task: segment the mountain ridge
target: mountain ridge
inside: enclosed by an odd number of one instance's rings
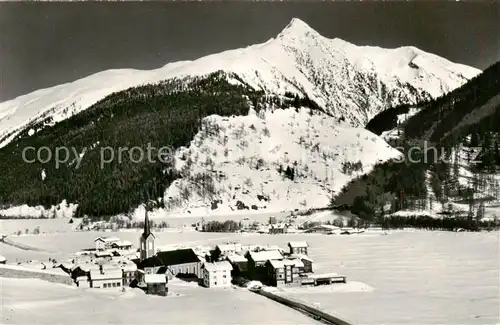
[[[278,35],[264,43],[251,45],[244,48],[228,50],[189,61],[182,61],[169,63],[160,68],[151,70],[121,69],[105,70],[77,80],[73,82],[35,91],[0,104],[0,148],[13,140],[26,124],[50,116],[55,123],[86,109],[111,93],[146,84],[188,75],[199,76],[221,70],[235,73],[243,80],[256,89],[260,89],[272,94],[282,94],[290,92],[311,98],[333,116],[354,126],[362,126],[382,109],[402,103],[413,102],[436,96],[455,88],[478,73],[477,69],[454,63],[412,47],[404,47],[393,49],[355,45],[337,38],[331,39],[325,38],[300,19],[294,18]]]

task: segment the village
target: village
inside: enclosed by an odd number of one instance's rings
[[[337,282],[346,283],[346,276],[334,274],[316,274],[313,270],[313,261],[308,254],[309,244],[305,241],[291,241],[287,243],[287,250],[277,246],[245,245],[237,243],[225,243],[203,248],[198,247],[161,251],[155,248],[155,236],[151,229],[150,222],[146,213],[143,231],[139,239],[140,247],[135,250],[132,243],[116,237],[99,237],[94,240],[94,247],[76,253],[74,257],[66,263],[53,264],[55,268],[60,268],[71,277],[73,283],[80,288],[108,289],[113,288],[125,291],[127,287],[138,288],[151,295],[168,296],[168,283],[175,278],[190,282],[195,282],[206,288],[222,288],[237,285],[243,286],[248,283],[281,288],[286,287],[315,286]]]

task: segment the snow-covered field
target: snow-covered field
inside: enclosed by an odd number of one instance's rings
[[[313,320],[300,313],[243,289],[209,290],[204,288],[183,284],[179,281],[169,284],[169,291],[175,294],[169,297],[148,296],[139,290],[129,289],[126,293],[111,289],[105,290],[82,289],[74,287],[50,283],[39,280],[25,280],[0,278],[1,290],[0,300],[2,324],[93,324],[97,325],[104,324],[212,324],[216,325],[237,324],[294,324],[316,324]]]
[[[227,241],[237,241],[243,244],[264,244],[285,246],[289,240],[306,240],[310,245],[309,255],[314,259],[313,270],[318,273],[335,272],[347,276],[348,283],[302,290],[288,289],[281,293],[312,304],[319,304],[320,308],[352,321],[356,324],[389,324],[394,325],[413,324],[498,324],[500,300],[500,264],[500,232],[466,233],[412,231],[390,232],[386,237],[376,232],[347,236],[309,234],[293,235],[252,235],[166,231],[156,233],[158,246],[184,245],[194,247],[200,245],[213,245]],[[215,292],[200,288],[189,288],[184,297],[174,298],[156,308],[156,297],[125,299],[102,293],[73,293],[75,289],[49,288],[36,290],[36,295],[28,295],[16,289],[14,282],[2,281],[2,306],[21,305],[6,308],[4,323],[9,316],[11,321],[25,324],[37,320],[28,313],[23,312],[21,300],[27,304],[36,299],[38,294],[51,297],[45,307],[55,316],[43,315],[45,323],[54,316],[56,324],[70,319],[95,323],[107,322],[132,324],[138,315],[121,314],[119,307],[128,310],[127,305],[145,306],[147,313],[157,316],[164,312],[173,314],[169,322],[175,324],[217,323],[217,317],[224,308],[231,311],[222,313],[228,318],[220,318],[219,322],[246,324],[268,322],[287,324],[304,323],[298,318],[286,318],[288,313],[278,313],[280,306],[272,307],[266,302],[243,293]],[[5,245],[0,246],[0,254],[12,261],[29,253],[31,258],[45,259],[49,257],[64,256],[80,249],[93,246],[93,239],[104,233],[80,232],[13,237],[11,240],[51,252],[32,252],[13,249],[4,252]],[[137,243],[139,232],[108,233]],[[181,309],[192,305],[192,312],[182,316],[174,307]],[[245,314],[258,310],[260,317]],[[106,304],[106,313],[100,311],[101,304]],[[162,322],[156,317],[152,317],[151,322]],[[195,318],[205,314],[206,320]],[[75,308],[65,308],[64,304],[69,304]],[[66,302],[58,305],[63,296]],[[242,303],[236,299],[246,299]],[[147,301],[155,301],[147,306]]]

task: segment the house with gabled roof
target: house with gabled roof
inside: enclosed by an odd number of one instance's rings
[[[282,260],[268,260],[266,263],[267,273],[268,275],[266,281],[269,285],[280,287],[287,286],[300,286],[302,282],[301,281],[301,274],[305,273],[303,272],[304,265],[301,260],[297,259],[286,259]]]
[[[268,260],[283,260],[284,258],[280,251],[276,250],[272,250],[270,251],[261,251],[257,252],[249,251],[245,254],[245,259],[246,257],[248,261],[247,266],[247,273],[249,278],[253,280],[265,280],[267,277],[267,271],[265,265]]]
[[[227,261],[223,261],[219,262],[209,263],[204,263],[202,267],[202,277],[203,285],[209,288],[214,287],[227,287],[231,286],[231,272],[233,269],[232,265]]]
[[[308,255],[308,248],[309,246],[307,242],[305,241],[292,241],[288,243],[288,247],[290,248],[290,254],[299,254]]]
[[[99,251],[102,250],[110,249],[113,243],[119,242],[120,240],[120,238],[116,237],[99,237],[94,240],[95,245],[95,249]]]

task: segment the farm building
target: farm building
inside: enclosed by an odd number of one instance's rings
[[[202,275],[203,285],[209,288],[214,287],[227,287],[231,286],[231,274],[232,268],[231,264],[227,261],[221,261],[223,262],[208,263],[204,263],[202,269],[203,277]]]
[[[301,286],[301,276],[304,272],[304,264],[298,259],[287,259],[285,260],[269,260],[266,262],[266,266],[268,273],[267,281],[266,282],[270,285],[279,287],[286,286]]]
[[[144,277],[144,281],[146,294],[165,296],[167,295],[167,282],[166,278],[164,274],[146,274]]]
[[[115,242],[111,244],[111,248],[116,249],[123,250],[127,250],[132,248],[132,243],[128,241],[118,241],[120,242]]]
[[[290,254],[299,254],[308,255],[308,243],[304,241],[293,241],[295,242],[290,242],[289,241],[288,246],[290,249]]]
[[[120,242],[120,239],[117,237],[99,237],[94,240],[96,250],[103,250],[112,248],[112,244],[115,243]]]
[[[122,274],[123,276],[122,270],[118,268],[114,269],[104,270],[102,267],[98,270],[90,270],[90,288],[105,288],[122,287]]]

